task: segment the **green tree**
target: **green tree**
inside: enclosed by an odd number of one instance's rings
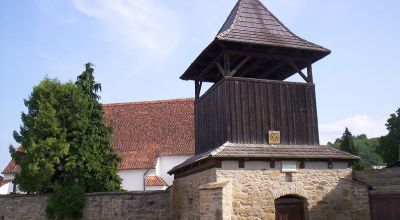
[[[389,133],[385,136],[381,137],[380,142],[380,147],[377,149],[378,155],[379,153],[387,164],[390,164],[398,160],[400,160],[399,156],[400,140],[400,107],[396,112],[396,113],[391,114],[388,120],[387,121],[386,125],[388,132]]]
[[[346,127],[346,129],[341,139],[337,138],[334,143],[328,143],[328,145],[337,149],[345,151],[351,153],[360,157],[359,161],[354,163],[353,166],[354,169],[368,169],[373,167],[371,166],[377,166],[384,165],[383,159],[376,153],[376,149],[380,146],[379,138],[373,138],[369,139],[365,134],[362,134],[357,136],[353,136],[350,131]]]
[[[70,82],[62,83],[56,80],[44,79],[39,85],[34,87],[30,97],[24,101],[28,111],[22,114],[22,125],[19,132],[14,132],[14,139],[23,146],[24,151],[17,151],[14,147],[10,147],[11,156],[20,167],[21,171],[16,177],[17,182],[22,190],[29,192],[55,192],[49,201],[48,208],[48,214],[53,217],[59,219],[76,216],[76,210],[67,215],[69,208],[57,208],[58,204],[82,204],[59,199],[84,200],[82,192],[119,191],[121,180],[117,174],[117,166],[120,160],[111,146],[111,128],[104,124],[102,106],[99,102],[99,97],[97,93],[102,86],[94,81],[92,64],[86,64],[86,69],[78,78],[75,84]],[[78,197],[69,197],[61,196],[69,193]]]
[[[339,148],[340,150],[348,152],[352,154],[357,155],[357,153],[354,144],[354,138],[353,136],[347,127],[346,127],[341,139],[340,138],[340,143]]]
[[[359,135],[354,138],[354,144],[356,149],[358,149],[358,156],[360,156],[360,164],[363,169],[369,169],[373,167],[371,166],[380,166],[384,165],[384,163],[382,157],[376,153],[376,149],[380,146],[379,138],[372,138],[368,139],[365,135]]]
[[[120,186],[121,180],[117,173],[117,165],[121,160],[117,155],[112,147],[112,131],[111,127],[105,125],[103,118],[104,113],[97,92],[101,90],[101,84],[95,82],[93,74],[94,70],[91,63],[87,63],[85,71],[77,77],[76,85],[81,89],[88,98],[89,102],[89,120],[81,138],[82,145],[89,149],[82,152],[78,149],[77,153],[83,153],[82,157],[89,157],[90,159],[81,167],[82,171],[86,171],[84,176],[86,185],[86,192],[111,191],[117,191],[121,190]],[[88,154],[89,151],[92,154]]]
[[[344,132],[340,141],[339,149],[343,151],[345,151],[357,156],[359,156],[359,152],[355,145],[354,144],[354,137],[351,133],[347,127],[346,126],[345,132]],[[352,168],[356,170],[359,170],[364,169],[362,162],[359,160],[354,162],[353,163]]]

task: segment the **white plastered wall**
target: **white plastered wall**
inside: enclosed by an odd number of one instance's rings
[[[11,193],[13,189],[13,184],[11,183],[7,183],[0,187],[0,195],[3,195]]]
[[[122,178],[122,182],[121,186],[124,190],[131,191],[140,191],[144,190],[144,180],[143,178],[146,172],[148,173],[145,175],[150,175],[155,174],[155,169],[148,169],[150,170],[144,169],[132,169],[130,170],[120,170],[118,171],[118,175]]]
[[[245,168],[239,168],[238,166],[239,164],[237,160],[223,160],[221,166],[222,164],[222,169],[243,169],[254,170],[252,169],[280,170],[281,168],[281,162],[283,161],[276,161],[275,164],[275,168],[271,168],[270,165],[270,161],[263,161],[253,160],[245,161]],[[319,170],[328,169],[328,162],[326,161],[306,161],[305,164],[305,169],[315,169]],[[333,169],[347,169],[348,167],[348,162],[346,161],[334,161],[333,164]],[[289,161],[296,161],[294,160],[286,160]]]
[[[177,165],[178,165],[183,162],[187,159],[191,157],[193,155],[186,155],[184,156],[162,156],[158,158],[156,169],[156,175],[162,178],[169,186],[172,185],[174,177],[172,176],[174,175],[169,175],[167,172]]]
[[[146,186],[146,191],[159,190],[163,190],[167,189],[167,186]]]
[[[4,180],[9,180],[12,179],[10,180],[14,179],[15,175],[13,174],[4,174]]]

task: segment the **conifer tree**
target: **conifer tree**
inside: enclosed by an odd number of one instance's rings
[[[354,143],[353,136],[347,127],[346,127],[341,139],[340,140],[340,150],[345,151],[351,153],[355,153],[353,152],[352,152],[354,147]]]
[[[343,151],[345,151],[357,156],[361,156],[359,155],[359,151],[354,143],[354,137],[351,133],[347,127],[346,126],[345,132],[344,132],[340,141],[339,149]],[[360,170],[365,168],[363,164],[359,159],[358,161],[354,162],[353,163],[352,167],[356,170]]]
[[[92,64],[88,63],[83,73],[79,75],[75,84],[71,82],[63,83],[47,78],[34,87],[32,92],[28,99],[24,100],[25,105],[28,109],[27,113],[22,113],[22,125],[19,132],[14,131],[14,138],[21,145],[23,150],[18,150],[11,146],[10,151],[12,158],[20,168],[20,173],[16,175],[16,180],[23,191],[39,193],[54,192],[49,201],[47,212],[51,218],[60,219],[67,217],[79,217],[84,204],[84,192],[120,191],[121,180],[117,173],[117,166],[120,160],[111,145],[111,140],[112,129],[104,124],[102,106],[99,102],[98,92],[102,86],[94,81]],[[63,204],[69,206],[63,208]]]

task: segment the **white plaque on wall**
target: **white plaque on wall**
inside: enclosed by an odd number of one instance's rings
[[[297,172],[298,170],[297,166],[297,162],[295,161],[283,161],[282,164],[282,172]]]

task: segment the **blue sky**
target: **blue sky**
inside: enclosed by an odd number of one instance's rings
[[[35,0],[29,1],[3,0],[0,9],[0,171],[4,168],[9,159],[8,148],[9,144],[15,144],[12,135],[13,130],[19,130],[21,112],[26,110],[23,104],[23,99],[28,97],[34,85],[38,84],[46,75],[63,81],[74,80],[83,69],[83,65],[90,61],[95,64],[96,78],[103,85],[102,102],[104,103],[192,97],[194,93],[193,83],[177,79],[196,57],[211,41],[237,0],[112,0],[73,0],[69,1]],[[340,136],[347,125],[354,134],[365,133],[371,137],[385,134],[385,122],[389,115],[400,107],[399,41],[400,31],[400,1],[394,0],[373,1],[369,0],[339,0],[331,1],[309,0],[261,0],[291,30],[302,37],[331,49],[333,54],[313,65],[314,78],[317,88],[317,101],[321,143]]]

